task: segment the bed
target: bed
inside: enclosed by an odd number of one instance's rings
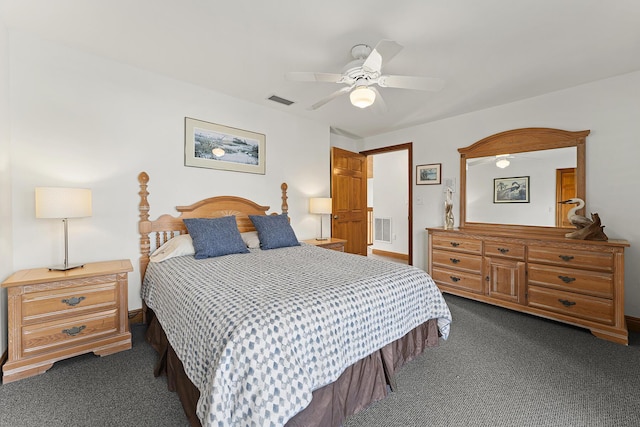
[[[191,426],[221,426],[236,425],[339,426],[350,415],[385,397],[395,386],[395,374],[402,365],[448,336],[451,316],[442,295],[429,276],[418,268],[325,249],[298,242],[288,222],[287,184],[281,186],[282,202],[281,213],[266,214],[270,208],[236,196],[218,196],[177,208],[178,216],[164,214],[153,220],[149,220],[148,175],[143,171],[138,178],[140,189],[139,218],[143,311],[147,326],[146,340],[160,353],[154,373],[166,375],[169,389],[177,392]],[[229,241],[221,230],[229,230]]]

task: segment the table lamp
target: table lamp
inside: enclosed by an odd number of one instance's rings
[[[322,226],[322,215],[332,213],[332,198],[310,198],[309,211],[315,214],[320,214],[320,237],[317,237],[316,240],[327,240],[327,237],[323,237]]]
[[[35,208],[36,218],[51,218],[62,219],[64,227],[64,241],[65,247],[64,264],[50,267],[49,270],[55,270],[64,271],[83,266],[85,264],[69,264],[68,249],[68,219],[72,218],[87,217],[92,215],[92,207],[91,190],[83,188],[39,187],[35,189]]]

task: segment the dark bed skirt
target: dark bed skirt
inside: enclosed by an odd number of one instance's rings
[[[360,411],[374,402],[385,398],[388,393],[388,386],[392,391],[395,387],[395,375],[399,368],[422,353],[426,347],[437,346],[439,337],[436,320],[432,319],[412,330],[406,335],[348,367],[336,381],[313,392],[312,400],[309,406],[290,419],[286,425],[290,427],[305,426],[340,426],[347,417]],[[168,389],[177,393],[191,426],[202,426],[196,414],[196,407],[200,393],[186,375],[181,362],[170,345],[160,324],[151,310],[147,308],[147,317],[148,327],[146,335],[147,340],[160,355],[154,370],[154,376],[167,375]]]

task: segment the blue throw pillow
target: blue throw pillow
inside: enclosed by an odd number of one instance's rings
[[[280,215],[248,215],[255,227],[259,237],[261,249],[271,249],[294,246],[301,246],[290,224],[286,214]]]
[[[195,251],[195,259],[201,259],[239,253],[249,253],[237,227],[235,216],[226,216],[219,218],[200,218],[184,219],[185,226],[192,238]]]

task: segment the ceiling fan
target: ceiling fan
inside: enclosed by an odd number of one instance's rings
[[[382,67],[400,52],[403,47],[395,41],[387,40],[381,40],[372,50],[370,46],[363,44],[352,46],[351,53],[354,59],[343,67],[342,73],[306,72],[292,72],[286,73],[286,78],[291,81],[308,82],[324,82],[344,84],[345,86],[312,105],[311,110],[317,109],[339,96],[349,93],[352,104],[357,107],[366,108],[373,104],[376,99],[384,106],[384,100],[375,86],[428,91],[440,91],[444,85],[444,80],[437,78],[420,77],[414,76],[388,75],[382,74]]]

